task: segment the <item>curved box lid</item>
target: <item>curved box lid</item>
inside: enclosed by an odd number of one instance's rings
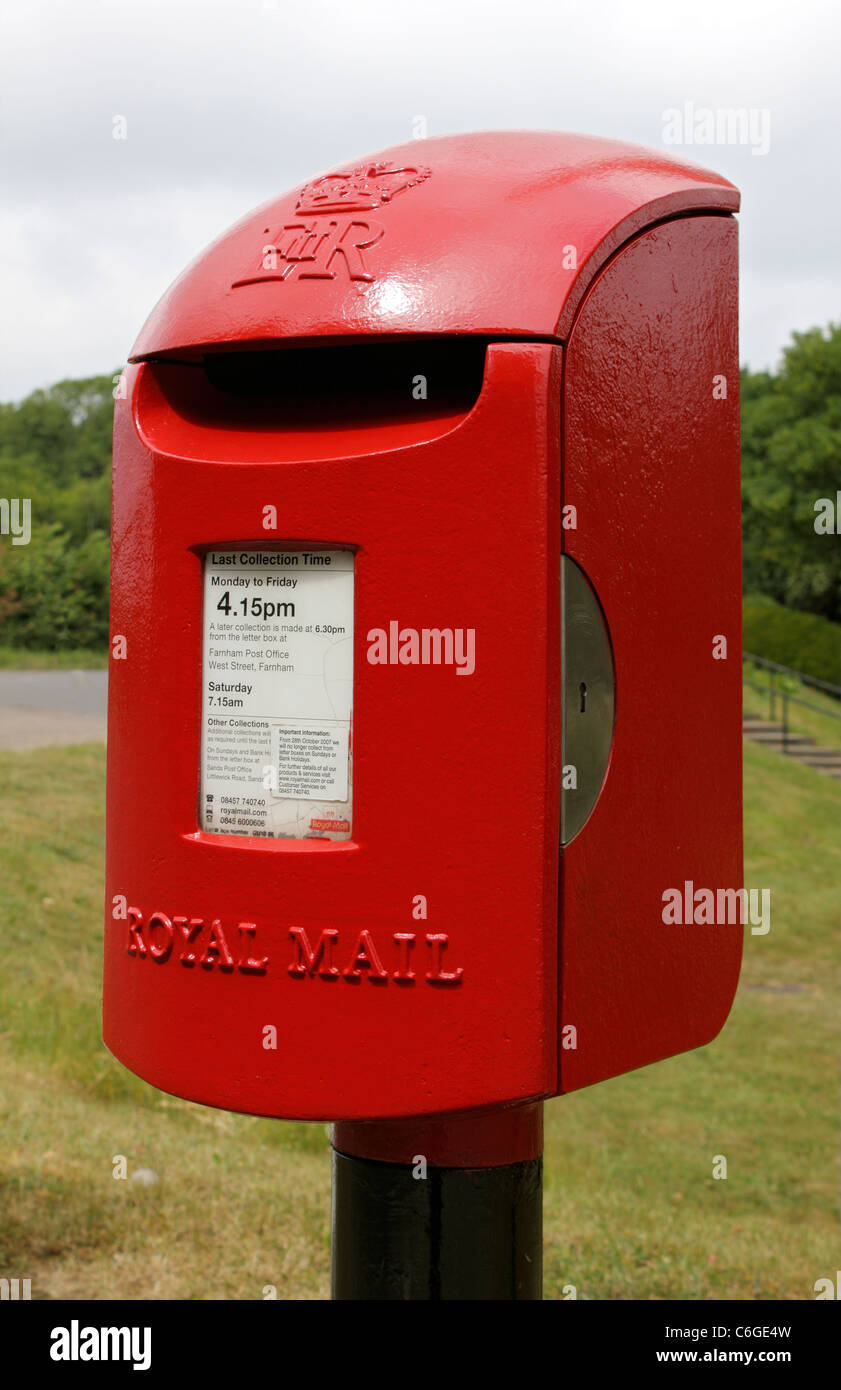
[[[186,356],[225,345],[273,343],[291,339],[341,340],[355,337],[469,334],[519,338],[564,338],[577,305],[596,271],[621,243],[655,221],[693,211],[737,212],[740,194],[717,174],[642,147],[576,134],[513,131],[460,135],[413,141],[336,168],[253,210],[215,241],[176,279],[149,316],[130,355],[131,362],[158,356]]]

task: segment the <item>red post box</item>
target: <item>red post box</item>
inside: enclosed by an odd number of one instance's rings
[[[710,1041],[724,1023],[737,984],[742,932],[736,914],[707,911],[741,887],[741,713],[736,190],[719,176],[636,147],[573,135],[498,133],[415,141],[324,175],[250,214],[213,244],[170,288],[139,335],[115,420],[104,1034],[112,1053],[152,1084],[195,1101],[268,1116],[355,1121],[479,1111],[563,1093]]]

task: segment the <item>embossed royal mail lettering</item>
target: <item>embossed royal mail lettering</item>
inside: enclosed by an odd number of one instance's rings
[[[334,928],[324,928],[312,943],[305,927],[292,927],[288,933],[294,945],[294,954],[287,971],[295,979],[340,979],[353,983],[366,979],[381,984],[392,981],[409,986],[420,980],[432,985],[449,986],[461,984],[464,973],[462,966],[451,968],[448,960],[449,938],[446,933],[427,933],[420,938],[414,932],[374,933],[368,929],[340,932]],[[218,970],[226,974],[264,975],[269,969],[269,960],[264,941],[257,945],[258,925],[247,920],[226,924],[219,918],[206,918],[155,911],[147,916],[137,907],[126,909],[126,950],[134,959],[157,963],[178,962],[189,969]]]
[[[384,228],[373,221],[356,219],[332,220],[328,222],[293,222],[282,226],[274,242],[263,247],[260,271],[234,282],[232,288],[273,280],[284,281],[294,275],[297,279],[332,280],[342,273],[351,281],[371,281],[373,277],[362,255],[384,235]]]
[[[325,175],[307,184],[299,195],[296,206],[296,220],[285,223],[261,249],[259,263],[252,272],[233,282],[233,288],[271,281],[302,280],[333,280],[342,274],[352,282],[369,282],[374,278],[365,255],[385,235],[385,228],[378,222],[352,214],[368,212],[387,205],[397,196],[425,181],[432,171],[422,166],[397,166],[387,162],[362,165],[346,171]],[[263,235],[271,235],[271,228],[267,226]]]
[[[393,932],[388,948],[382,941],[378,947],[371,931],[361,930],[340,943],[339,930],[331,928],[323,929],[312,946],[305,928],[295,927],[288,932],[295,946],[295,956],[288,969],[293,978],[345,979],[354,983],[366,978],[373,982],[385,983],[389,980],[411,985],[419,977],[428,983],[452,985],[461,983],[464,971],[461,967],[451,970],[444,970],[444,953],[448,945],[448,936],[443,933],[427,933],[423,939],[427,956],[416,972],[414,965],[416,934],[409,932]]]
[[[175,958],[188,968],[198,966],[208,970],[217,968],[225,972],[239,971],[246,974],[264,974],[267,968],[269,958],[258,953],[255,947],[256,923],[240,922],[226,928],[220,919],[208,919],[154,912],[146,920],[139,909],[130,906],[127,910],[127,953],[141,960],[149,959],[161,965]]]

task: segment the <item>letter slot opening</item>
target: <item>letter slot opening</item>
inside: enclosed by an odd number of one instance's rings
[[[488,339],[466,336],[452,339],[418,338],[336,345],[207,352],[201,361],[156,360],[146,364],[137,396],[137,419],[146,443],[158,453],[223,462],[280,462],[335,457],[352,457],[434,439],[452,430],[469,414],[482,392]]]

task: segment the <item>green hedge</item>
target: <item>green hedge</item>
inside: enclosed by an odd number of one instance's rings
[[[745,596],[743,614],[743,649],[766,659],[791,667],[815,678],[841,686],[841,626],[819,616],[784,607],[764,595],[751,594]]]
[[[33,528],[30,544],[18,547],[6,543],[0,549],[0,643],[16,648],[55,651],[70,649],[105,650],[108,639],[109,560],[109,537],[104,530],[94,530],[80,542],[75,541],[56,524]]]

